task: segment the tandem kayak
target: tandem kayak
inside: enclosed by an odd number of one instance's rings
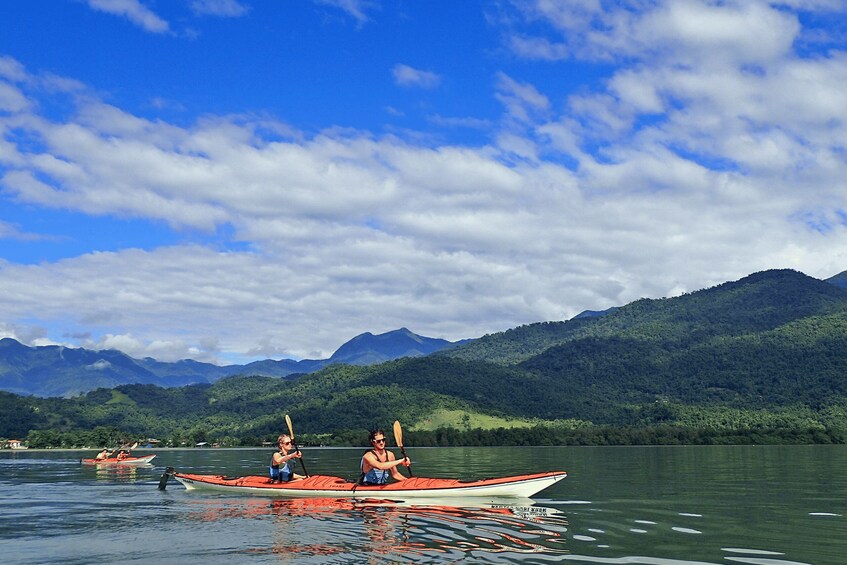
[[[102,459],[87,458],[80,461],[84,464],[105,465],[137,465],[150,463],[156,456],[156,454],[139,457],[127,457],[119,460],[117,457],[113,457]]]
[[[566,477],[567,472],[559,471],[475,480],[412,477],[405,480],[384,485],[361,485],[339,477],[323,475],[314,475],[304,479],[283,483],[270,483],[267,476],[252,476],[232,477],[214,475],[179,473],[168,468],[158,486],[162,489],[171,475],[189,490],[207,490],[252,495],[296,497],[300,496],[317,497],[353,498],[394,497],[429,498],[499,497],[528,498],[549,487]]]

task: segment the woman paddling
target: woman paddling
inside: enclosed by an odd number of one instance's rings
[[[304,476],[294,473],[293,468],[293,463],[289,463],[292,459],[301,457],[302,453],[298,450],[293,453],[289,453],[292,445],[292,440],[286,433],[279,436],[277,444],[280,449],[273,454],[270,466],[270,483],[283,482],[287,482],[304,478]]]

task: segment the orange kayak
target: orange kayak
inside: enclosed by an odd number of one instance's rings
[[[114,457],[102,459],[87,458],[80,461],[84,464],[109,465],[136,465],[150,463],[156,456],[156,454],[139,457],[128,457],[121,459]]]
[[[267,496],[350,497],[356,498],[391,497],[431,498],[496,497],[528,498],[564,479],[568,474],[563,471],[558,471],[476,480],[414,477],[384,485],[362,485],[336,476],[314,475],[304,479],[283,483],[270,483],[267,476],[252,476],[232,477],[213,475],[178,473],[168,468],[160,483],[160,488],[164,488],[168,476],[173,476],[189,490],[203,490]]]

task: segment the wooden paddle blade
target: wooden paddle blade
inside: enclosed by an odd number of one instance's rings
[[[291,419],[288,414],[287,415],[286,413],[285,418],[289,432],[290,437],[292,440],[293,443],[294,441],[294,434]]]
[[[399,420],[395,420],[393,426],[394,435],[395,441],[397,446],[403,448],[403,443],[402,428]]]
[[[400,449],[403,457],[405,458],[407,457],[403,443],[402,428],[399,420],[395,420],[393,428],[394,432],[395,441],[397,445]],[[414,476],[410,466],[409,465],[408,470],[410,477]]]

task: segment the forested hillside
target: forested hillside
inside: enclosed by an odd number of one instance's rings
[[[725,283],[711,288],[669,299],[641,299],[600,316],[575,318],[565,322],[543,322],[520,327],[500,333],[488,335],[456,348],[444,351],[438,354],[468,360],[481,360],[504,364],[515,364],[526,360],[556,345],[587,338],[629,338],[640,341],[675,342],[683,346],[718,336],[735,336],[771,330],[789,322],[805,318],[847,312],[847,289],[789,270],[773,270],[753,274],[738,281]]]

